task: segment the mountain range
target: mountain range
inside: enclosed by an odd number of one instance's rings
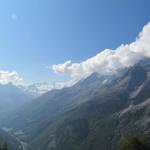
[[[3,119],[8,113],[8,115],[15,110],[19,108],[26,103],[30,101],[31,98],[32,100],[32,97],[27,93],[22,90],[18,87],[14,85],[11,83],[7,84],[0,84],[0,121],[2,117]]]
[[[74,86],[56,90],[52,90],[32,100],[21,95],[23,104],[19,104],[18,108],[11,112],[1,119],[0,126],[5,134],[15,137],[17,145],[21,144],[21,146],[13,150],[19,150],[23,148],[26,150],[95,150],[116,150],[121,140],[130,133],[139,132],[143,133],[150,141],[150,73],[150,60],[145,58],[134,66],[120,70],[116,75],[102,76],[95,72],[85,79],[78,82]]]

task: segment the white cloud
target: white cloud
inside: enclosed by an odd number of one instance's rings
[[[55,73],[66,74],[70,74],[70,76],[74,79],[80,79],[85,77],[89,75],[94,72],[98,72],[103,75],[116,73],[119,69],[132,66],[145,57],[150,57],[150,23],[146,24],[148,25],[145,25],[142,31],[134,42],[130,44],[122,45],[115,49],[116,50],[106,49],[94,56],[82,62],[78,63],[73,63],[69,60],[62,64],[56,64],[52,66],[53,69]]]
[[[22,79],[16,71],[11,71],[13,72],[7,71],[5,71],[1,70],[0,73],[0,84],[5,84],[12,83],[16,85],[19,84],[21,84],[23,80]]]
[[[71,61],[72,60],[67,60],[69,61],[64,62],[66,63],[54,65],[52,67],[55,73],[59,74],[60,73],[67,73],[68,69],[67,68],[72,64]]]
[[[61,89],[65,87],[68,87],[73,85],[75,81],[73,80],[68,81],[64,82],[57,82],[53,83],[41,82],[37,83],[29,84],[22,79],[18,73],[19,72],[13,71],[8,71],[0,70],[0,84],[6,84],[11,83],[17,86],[28,93],[36,97],[37,96],[38,96],[47,92],[54,89]]]
[[[25,90],[29,90],[34,93],[37,94],[42,94],[50,90],[55,89],[62,89],[60,88],[71,86],[79,80],[79,79],[87,77],[89,75],[94,72],[98,72],[102,75],[107,75],[116,73],[119,69],[127,67],[132,66],[138,62],[140,60],[145,57],[150,57],[150,23],[149,23],[145,26],[144,26],[143,30],[139,35],[135,41],[130,44],[122,45],[115,49],[116,50],[106,49],[104,50],[97,54],[97,55],[79,63],[73,63],[69,60],[62,64],[54,64],[52,67],[53,71],[58,74],[69,74],[72,78],[71,80],[66,82],[50,83],[39,83],[31,85]],[[24,82],[20,76],[16,71],[2,71],[1,69],[0,74],[0,84],[6,84],[11,82],[12,83],[16,85],[20,85],[21,84],[24,86],[29,86],[24,84]]]

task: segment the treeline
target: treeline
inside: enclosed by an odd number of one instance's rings
[[[8,150],[7,144],[2,145],[4,146],[0,146],[0,150]]]
[[[122,140],[119,146],[119,150],[150,150],[150,147],[148,142],[144,135],[140,134],[133,134],[135,135],[131,135],[127,137]]]
[[[122,139],[118,147],[118,150],[150,150],[150,146],[147,140],[144,135],[140,134],[132,134],[134,135],[130,135],[125,138],[123,138],[123,141]],[[0,150],[8,150],[8,148],[7,144],[2,145],[4,146],[0,146]]]

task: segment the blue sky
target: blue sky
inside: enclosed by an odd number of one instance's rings
[[[31,82],[46,81],[50,82],[57,81],[62,81],[68,79],[69,76],[55,75],[52,70],[47,68],[54,64],[63,63],[67,60],[72,60],[72,62],[80,62],[86,60],[86,59],[95,55],[105,48],[109,48],[113,49],[122,44],[123,43],[129,43],[135,40],[135,38],[142,29],[144,25],[150,21],[150,0],[1,0],[0,3],[0,70],[7,70],[11,71],[16,70],[26,81]]]

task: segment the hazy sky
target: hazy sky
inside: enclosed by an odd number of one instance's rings
[[[46,81],[50,82],[57,81],[62,81],[68,79],[68,76],[57,75],[52,71],[51,66],[54,64],[64,63],[67,59],[77,63],[85,60],[95,55],[105,48],[114,49],[123,43],[127,44],[135,40],[138,34],[142,29],[144,25],[150,21],[150,0],[0,0],[0,70],[7,71],[17,71],[25,80],[29,82]]]

